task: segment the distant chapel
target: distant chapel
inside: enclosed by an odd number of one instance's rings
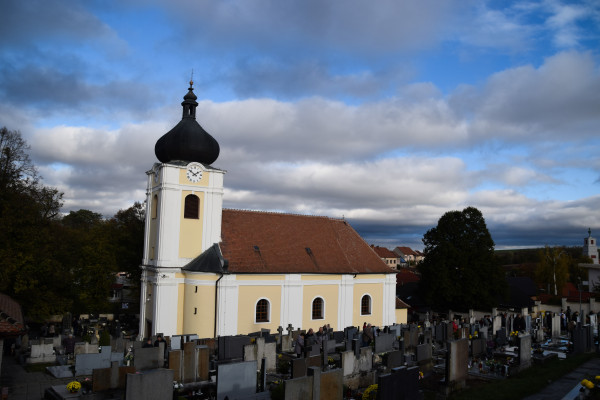
[[[219,156],[219,143],[196,122],[197,99],[191,81],[188,93],[184,96],[182,120],[155,143],[155,154],[158,160],[147,173],[147,189],[144,254],[141,267],[140,336],[188,334],[210,337],[250,333],[265,328],[274,331],[280,326],[307,329],[329,324],[333,329],[340,330],[347,326],[362,326],[364,322],[377,326],[393,324],[396,319],[395,274],[345,220],[315,216],[222,209],[224,171],[212,166]]]

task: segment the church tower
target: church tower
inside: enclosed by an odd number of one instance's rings
[[[583,255],[591,258],[593,264],[599,264],[598,253],[598,249],[596,240],[591,235],[591,227],[588,230],[588,237],[584,238]]]
[[[200,126],[196,119],[197,98],[193,91],[193,82],[189,84],[188,93],[184,96],[182,120],[155,143],[155,155],[160,162],[154,164],[151,170],[147,171],[146,213],[140,306],[140,338],[160,333],[172,335],[181,330],[182,321],[177,320],[183,301],[183,288],[181,268],[221,239],[223,180],[224,171],[210,166],[219,156],[220,148],[218,142]]]

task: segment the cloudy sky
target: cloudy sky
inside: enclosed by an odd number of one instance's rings
[[[225,170],[225,207],[345,217],[368,242],[392,248],[400,244],[422,250],[422,236],[445,212],[473,206],[482,211],[497,248],[552,245],[581,245],[589,227],[600,237],[600,1],[530,1],[434,0],[405,1],[323,0],[143,0],[98,1],[5,0],[0,3],[0,126],[20,130],[31,146],[30,154],[47,184],[64,191],[64,211],[89,209],[109,216],[145,198],[145,173],[156,161],[154,143],[181,119],[181,102],[192,74],[199,103],[198,122],[221,143],[221,155],[213,165]]]

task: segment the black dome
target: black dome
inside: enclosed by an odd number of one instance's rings
[[[155,154],[159,161],[166,163],[172,161],[198,162],[209,165],[213,163],[218,158],[220,151],[220,147],[217,141],[208,133],[202,128],[195,118],[196,108],[198,104],[196,101],[197,97],[193,92],[193,82],[190,82],[190,86],[182,104],[183,108],[183,113],[182,120],[172,129],[167,133],[157,140],[155,147]]]

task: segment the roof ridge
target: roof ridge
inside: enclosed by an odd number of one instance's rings
[[[276,211],[252,210],[246,209],[242,209],[224,208],[223,211],[249,212],[254,213],[267,214],[287,216],[293,216],[313,218],[318,218],[330,220],[334,221],[338,221],[347,222],[345,218],[336,218],[328,216],[321,215],[305,214],[294,213],[290,212]]]

